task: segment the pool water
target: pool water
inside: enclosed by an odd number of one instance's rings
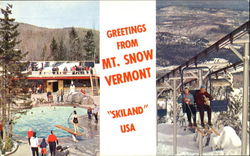
[[[70,116],[73,112],[75,110],[77,111],[77,115],[80,116],[85,115],[87,114],[87,110],[83,108],[79,108],[67,107],[55,106],[57,107],[51,106],[53,107],[39,107],[33,108],[30,110],[25,114],[20,115],[20,118],[16,120],[15,124],[13,129],[14,133],[20,136],[27,136],[27,132],[29,128],[31,128],[36,132],[38,137],[47,137],[50,133],[51,130],[53,130],[56,136],[59,137],[67,137],[72,135],[67,132],[62,130],[55,127],[54,125],[60,125],[73,129],[73,125],[68,122]],[[82,129],[79,130],[83,131]]]

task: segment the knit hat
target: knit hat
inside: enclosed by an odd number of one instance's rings
[[[201,85],[200,89],[201,88],[206,88],[206,86],[205,85]]]

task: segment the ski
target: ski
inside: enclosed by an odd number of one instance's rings
[[[195,133],[195,131],[196,127],[194,126],[188,126],[187,129],[193,133]]]
[[[212,128],[207,127],[203,128],[210,134],[211,134],[214,132],[210,129]]]
[[[196,131],[202,135],[202,136],[206,136],[206,133],[204,128],[196,127]]]
[[[215,135],[220,136],[220,133],[211,126],[208,126],[209,131],[210,131],[215,134]]]

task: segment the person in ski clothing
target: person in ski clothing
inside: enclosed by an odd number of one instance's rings
[[[75,110],[73,113],[72,121],[74,128],[75,133],[79,132],[79,128],[78,124],[79,122],[78,118],[77,113]]]
[[[34,155],[39,156],[38,148],[39,144],[38,139],[36,136],[36,132],[33,132],[33,135],[30,139],[30,143],[32,154],[32,156],[36,156]]]
[[[211,119],[212,115],[211,117],[211,112],[210,101],[213,99],[211,95],[206,91],[206,87],[202,85],[200,89],[196,94],[195,97],[195,101],[200,114],[201,124],[202,127],[205,127],[204,120],[204,111],[207,111],[208,119],[208,125],[211,126],[212,126]]]
[[[40,145],[41,151],[41,156],[46,156],[47,152],[47,144],[45,139],[44,137]]]
[[[32,128],[29,128],[29,130],[27,132],[28,142],[30,146],[30,138],[33,137],[33,133]]]
[[[56,146],[58,144],[58,140],[56,136],[56,134],[55,136],[52,130],[51,133],[48,137],[47,142],[49,143],[49,147],[51,155],[51,156],[55,156]]]
[[[178,98],[178,103],[182,103],[183,108],[184,112],[186,112],[188,120],[188,126],[190,127],[195,126],[195,127],[197,126],[196,121],[196,109],[194,103],[194,99],[193,95],[189,92],[189,88],[187,87],[185,87],[183,92]],[[191,120],[191,119],[193,116],[193,124]]]

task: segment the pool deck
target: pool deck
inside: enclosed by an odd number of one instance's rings
[[[55,93],[52,94],[54,98],[53,101],[55,102],[51,103],[47,103],[49,102],[43,103],[39,103],[38,100],[39,99],[47,100],[47,96],[46,93],[42,93],[40,94],[32,94],[31,99],[33,99],[34,103],[33,101],[33,107],[48,106],[74,106],[84,108],[90,108],[88,107],[94,108],[94,105],[92,104],[85,105],[81,104],[70,104],[62,102],[57,103],[56,101],[56,97]],[[95,104],[99,105],[100,104],[100,100],[99,96],[94,96],[88,95],[94,100]],[[64,99],[65,101],[66,96],[65,94]]]
[[[70,137],[58,138],[59,142],[60,145],[64,147],[64,146],[68,146],[69,147],[70,155],[73,156],[99,156],[99,123],[96,123],[94,119],[90,120],[85,116],[81,116],[79,119],[79,126],[84,128],[86,132],[83,136],[83,140],[80,140],[76,142],[73,141],[72,137]],[[26,138],[16,138],[19,142],[19,147],[17,151],[13,154],[11,155],[16,156],[27,156],[32,155],[30,147]]]
[[[65,146],[69,146],[70,156],[99,156],[99,121],[97,124],[93,116],[91,120],[89,120],[86,116],[82,116],[80,117],[79,118],[79,126],[84,129],[85,132],[83,136],[82,135],[82,140],[78,140],[77,142],[73,141],[73,138],[71,137],[58,138],[59,142],[60,145],[64,147]],[[13,138],[19,142],[19,146],[18,150],[11,156],[30,156],[32,155],[30,147],[28,144],[28,140],[25,138],[16,136]],[[41,104],[35,104],[34,107],[49,106],[75,106],[83,108],[89,108],[89,107],[93,108],[95,106],[93,105],[78,105],[59,103],[49,103],[43,104],[45,103]],[[99,105],[99,96],[94,96],[94,100],[97,105]],[[42,97],[46,95],[44,94],[35,94],[35,97],[33,94],[33,98]],[[47,149],[48,151],[48,146]]]

